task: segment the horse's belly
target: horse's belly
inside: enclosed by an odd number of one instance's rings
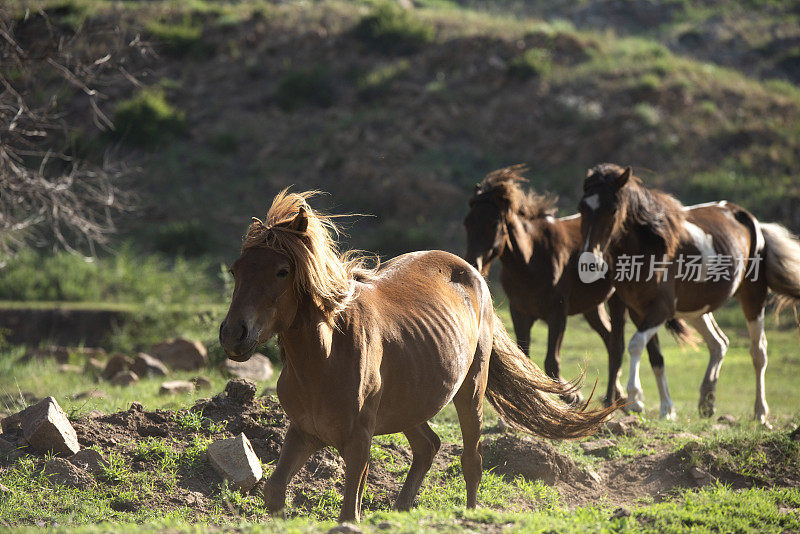
[[[376,422],[376,434],[385,434],[399,432],[418,425],[430,419],[442,410],[452,399],[468,374],[476,347],[451,353],[449,358],[439,353],[399,359],[393,362],[386,362],[382,371],[382,394]]]

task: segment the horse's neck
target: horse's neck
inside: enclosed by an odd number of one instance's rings
[[[295,377],[300,382],[312,381],[324,374],[331,352],[333,329],[324,319],[319,311],[313,310],[298,310],[298,318],[292,327],[281,333],[280,337],[285,359],[285,366]]]

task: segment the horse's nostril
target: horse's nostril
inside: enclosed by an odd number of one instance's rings
[[[241,323],[241,334],[239,338],[239,342],[240,342],[244,341],[247,336],[248,331],[246,325],[243,323]]]

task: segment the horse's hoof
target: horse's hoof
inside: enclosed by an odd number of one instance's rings
[[[763,426],[765,429],[772,430],[773,426],[767,420],[766,416],[764,415],[756,415],[755,418],[756,422]]]
[[[668,409],[663,409],[662,407],[661,414],[661,418],[665,420],[674,420],[676,416],[676,411],[671,407]]]
[[[627,404],[627,407],[629,411],[638,413],[642,413],[644,410],[644,402],[640,400],[636,400]]]
[[[698,408],[700,413],[701,417],[708,418],[712,417],[716,413],[715,405],[706,403],[707,404],[700,404]]]

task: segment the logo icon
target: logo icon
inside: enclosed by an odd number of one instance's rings
[[[608,265],[599,254],[588,251],[582,253],[579,258],[578,269],[579,279],[584,283],[589,284],[604,278],[608,270]]]

